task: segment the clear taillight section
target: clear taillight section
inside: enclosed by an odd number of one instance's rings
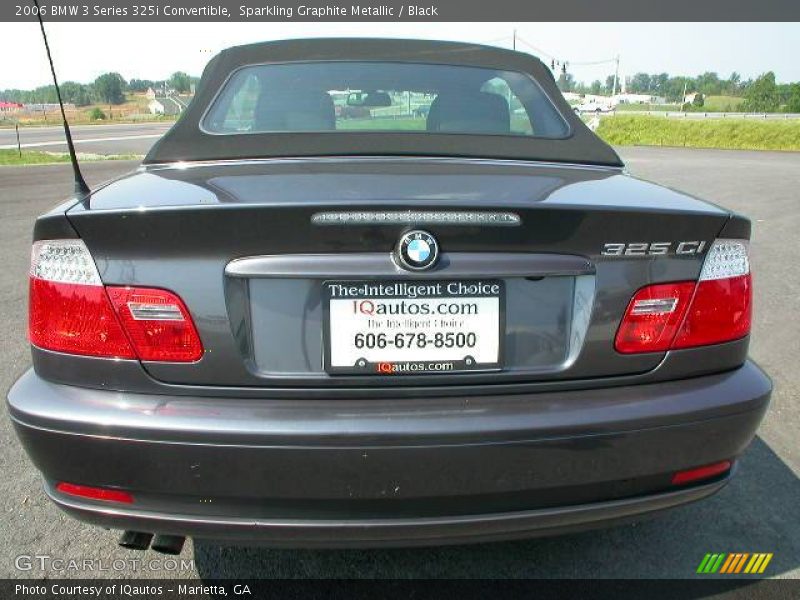
[[[54,283],[62,283],[98,286],[102,284],[94,262],[87,248],[82,240],[47,240],[35,242],[32,247],[30,277]]]
[[[617,333],[615,347],[620,353],[634,353],[653,352],[715,344],[739,339],[749,334],[752,316],[752,289],[747,240],[716,240],[708,251],[698,282],[681,282],[648,286],[639,290],[630,302]]]
[[[178,296],[166,290],[145,288],[104,287],[91,255],[82,240],[48,240],[36,242],[33,246],[30,272],[29,337],[32,344],[43,349],[75,354],[112,358],[178,362],[197,361],[202,355],[202,344],[187,309]]]
[[[748,275],[750,271],[749,256],[749,243],[745,240],[716,240],[712,245],[705,259],[699,279],[705,281],[724,279]]]

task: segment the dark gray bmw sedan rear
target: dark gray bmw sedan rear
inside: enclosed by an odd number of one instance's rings
[[[439,42],[352,39],[275,42],[229,49],[210,61],[189,110],[153,149],[137,171],[57,207],[36,221],[30,276],[30,336],[34,366],[8,392],[8,412],[54,503],[81,520],[126,531],[127,545],[173,550],[185,536],[289,546],[346,546],[436,544],[542,535],[623,520],[707,497],[727,484],[767,409],[772,383],[747,356],[752,309],[748,219],[707,202],[630,177],[615,152],[593,135],[563,100],[547,67],[529,55],[479,46]]]

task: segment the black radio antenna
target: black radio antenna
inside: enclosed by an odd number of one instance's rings
[[[32,0],[36,8],[36,13],[45,45],[46,52],[53,79],[63,121],[64,130],[69,153],[73,169],[74,179],[74,191],[77,196],[85,196],[89,194],[90,190],[83,177],[80,169],[70,130],[66,116],[63,102],[45,30],[41,15],[41,11],[38,0]]]

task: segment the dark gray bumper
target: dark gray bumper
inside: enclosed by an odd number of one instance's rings
[[[727,373],[665,383],[594,390],[475,397],[362,400],[269,400],[142,395],[79,388],[50,383],[28,371],[8,393],[9,410],[19,435],[35,464],[44,473],[48,492],[59,506],[81,519],[106,526],[211,538],[303,546],[443,543],[537,535],[624,519],[702,498],[724,486],[727,477],[679,490],[669,485],[674,471],[737,457],[749,444],[767,407],[772,384],[759,368],[749,362]],[[80,500],[54,492],[55,481],[127,489],[137,499],[132,507]]]

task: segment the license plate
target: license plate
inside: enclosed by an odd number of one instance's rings
[[[324,311],[324,365],[327,372],[333,374],[364,374],[393,375],[437,374],[500,369],[502,362],[502,333],[504,329],[504,288],[501,280],[450,280],[446,281],[326,281],[323,285]]]

